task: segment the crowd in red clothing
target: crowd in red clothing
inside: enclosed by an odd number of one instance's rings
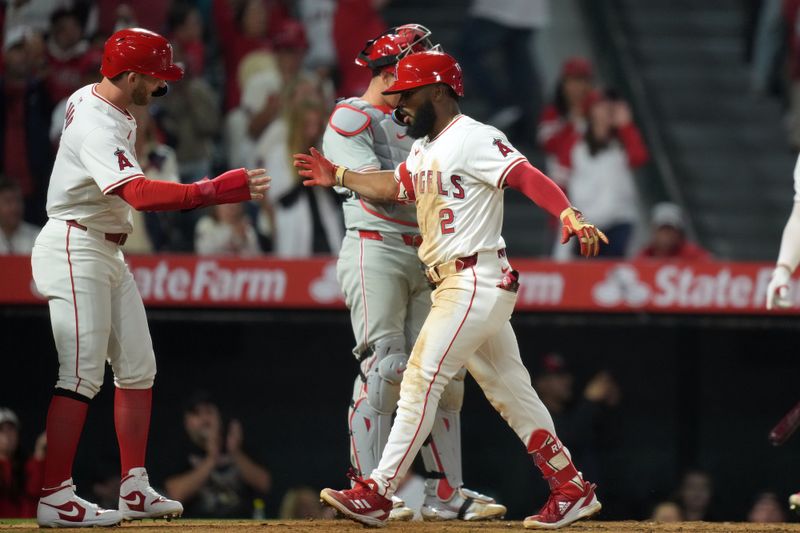
[[[36,442],[34,452],[26,459],[19,445],[19,421],[15,413],[8,408],[0,407],[0,518],[34,517],[44,474],[44,462],[46,443],[44,434],[40,435]]]

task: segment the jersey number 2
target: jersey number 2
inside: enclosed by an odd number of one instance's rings
[[[454,222],[454,214],[452,210],[448,208],[443,208],[445,209],[441,209],[439,214],[440,220],[441,233],[444,235],[448,234],[452,234],[455,232],[455,228],[451,226]]]

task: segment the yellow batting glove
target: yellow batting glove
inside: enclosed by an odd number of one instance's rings
[[[600,241],[606,244],[610,243],[603,232],[598,229],[592,224],[585,220],[581,212],[569,206],[559,215],[562,222],[562,238],[561,243],[565,245],[574,234],[579,239],[581,255],[586,257],[597,256],[600,248]]]

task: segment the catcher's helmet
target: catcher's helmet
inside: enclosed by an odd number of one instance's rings
[[[172,48],[168,40],[156,33],[140,28],[130,28],[117,31],[105,43],[103,57],[100,70],[103,76],[111,78],[123,72],[130,71],[151,76],[166,81],[176,81],[182,78],[184,69],[173,63],[173,55]]]
[[[406,24],[388,30],[374,39],[369,40],[355,60],[355,64],[375,70],[394,65],[403,57],[411,53],[434,49],[439,46],[433,44],[430,40],[431,31],[422,25],[414,24]]]
[[[416,88],[437,83],[444,83],[451,87],[456,94],[460,97],[464,95],[463,87],[462,72],[461,68],[457,61],[451,55],[438,51],[425,51],[406,56],[399,61],[396,68],[396,80],[387,90],[383,91],[384,95],[399,93]]]

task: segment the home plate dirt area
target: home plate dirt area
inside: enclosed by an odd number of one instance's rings
[[[197,532],[210,531],[217,533],[265,533],[278,532],[299,533],[360,533],[371,530],[348,520],[191,520],[177,519],[170,522],[163,521],[146,521],[126,523],[114,530],[121,533],[168,531],[174,533],[181,531]],[[726,532],[759,533],[800,532],[800,523],[763,524],[724,522],[713,523],[703,522],[660,523],[641,521],[619,521],[615,522],[597,521],[582,521],[558,531],[607,533],[618,532],[682,532]],[[524,529],[521,522],[509,521],[490,522],[450,522],[446,523],[420,522],[392,523],[381,530],[394,533],[431,533],[435,532],[454,533],[508,533],[512,531],[537,531]],[[0,531],[11,531],[15,533],[26,531],[45,531],[39,529],[34,520],[0,520]],[[74,529],[66,531],[89,531],[100,533],[103,528],[81,530]]]

